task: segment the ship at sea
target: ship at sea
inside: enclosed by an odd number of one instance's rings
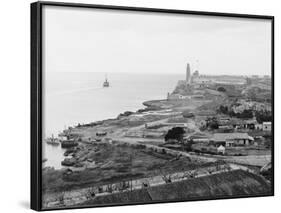
[[[47,144],[53,145],[56,146],[60,144],[58,138],[54,138],[54,137],[52,133],[52,137],[50,137],[45,140]]]
[[[103,84],[103,87],[109,87],[109,83],[107,79],[107,77],[105,77],[105,80]]]

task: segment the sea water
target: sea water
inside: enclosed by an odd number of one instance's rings
[[[184,79],[184,75],[170,74],[148,74],[140,73],[136,74],[130,73],[117,73],[77,72],[67,72],[51,73],[43,74],[43,138],[49,137],[53,134],[55,136],[65,128],[79,124],[84,124],[110,118],[115,118],[121,113],[125,111],[135,111],[145,107],[141,104],[145,101],[152,100],[166,99],[168,92],[172,92],[176,85],[178,80]],[[47,159],[43,166],[50,166],[57,169],[61,168],[61,162],[64,158],[63,154],[65,150],[58,146],[49,145],[43,142],[43,157]],[[102,87],[106,77],[111,85],[106,88]]]

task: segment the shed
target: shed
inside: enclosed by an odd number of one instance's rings
[[[265,131],[271,131],[271,129],[272,123],[270,122],[263,122],[262,127],[264,132]]]
[[[217,153],[222,154],[224,155],[225,153],[225,147],[222,145],[220,145],[217,149]]]

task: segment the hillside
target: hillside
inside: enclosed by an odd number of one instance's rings
[[[170,201],[177,200],[186,200],[210,198],[217,198],[231,196],[242,196],[265,195],[270,195],[271,191],[270,185],[260,176],[240,170],[223,173],[206,176],[188,180],[167,184],[129,192],[124,192],[112,194],[104,196],[100,196],[86,202],[82,205],[94,205],[131,203],[150,202],[170,200]]]

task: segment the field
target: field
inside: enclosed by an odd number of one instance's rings
[[[269,155],[271,154],[271,150],[263,146],[259,146],[251,145],[249,146],[244,146],[230,147],[226,147],[225,154],[225,156],[247,156],[258,155],[256,156],[263,155]],[[195,151],[202,153],[207,153],[217,155],[217,147],[206,144],[196,144],[196,143],[192,145],[192,149]]]
[[[78,170],[70,168],[70,170],[59,170],[47,169],[43,170],[43,191],[47,192],[51,192],[75,189],[90,186],[95,186],[119,182],[129,180],[158,175],[164,173],[170,173],[183,170],[193,169],[201,167],[203,163],[193,162],[187,157],[176,158],[166,153],[160,153],[144,147],[143,145],[133,146],[122,144],[117,145],[101,143],[102,144],[97,144],[89,145],[85,148],[88,152],[85,157],[85,152],[83,152],[83,159],[79,159],[79,164],[85,165],[82,169]],[[79,156],[78,152],[75,156]]]

